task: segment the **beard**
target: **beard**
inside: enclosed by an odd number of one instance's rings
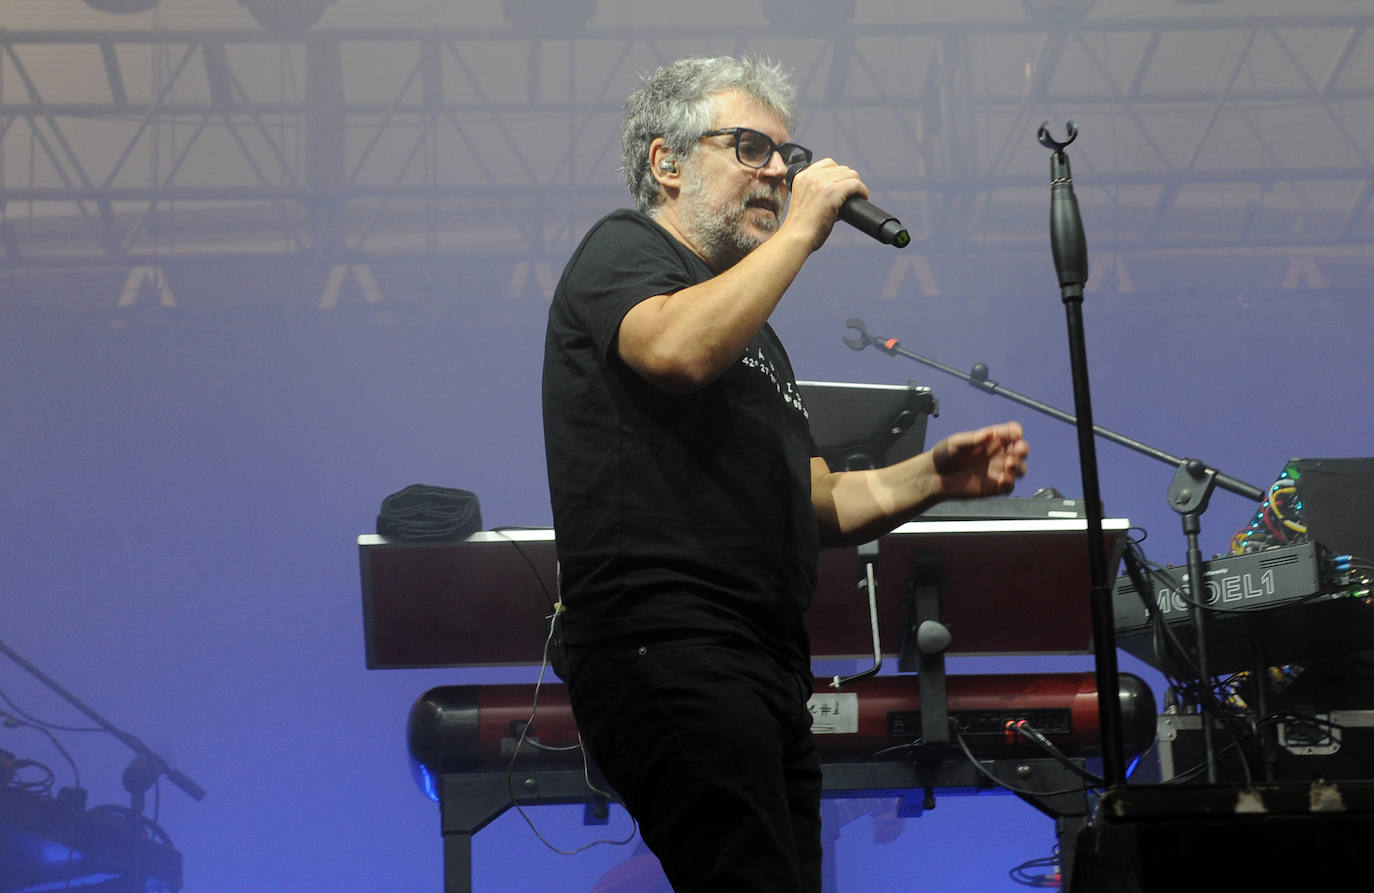
[[[712,267],[719,271],[728,269],[756,248],[777,229],[782,206],[781,190],[777,187],[762,183],[754,183],[745,195],[736,202],[726,197],[713,202],[707,191],[704,178],[695,170],[688,178],[680,195],[682,202],[681,218],[686,232],[696,243]],[[769,235],[759,236],[746,225],[745,216],[751,207],[769,207],[774,213],[756,224]]]

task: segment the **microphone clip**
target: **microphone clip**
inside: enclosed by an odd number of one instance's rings
[[[1075,141],[1079,131],[1071,120],[1067,124],[1068,138],[1062,142],[1050,135],[1048,122],[1042,123],[1038,131],[1038,142],[1052,151],[1050,162],[1051,211],[1050,218],[1050,235],[1053,257],[1064,301],[1082,302],[1083,288],[1088,278],[1088,260],[1086,242],[1080,214],[1074,192],[1069,160],[1064,149]]]
[[[1049,131],[1049,122],[1045,121],[1039,128],[1037,136],[1039,143],[1057,154],[1061,154],[1064,149],[1075,141],[1079,131],[1071,120],[1066,123],[1068,137],[1066,141],[1061,142],[1053,138]]]
[[[842,340],[851,350],[860,351],[871,345],[890,355],[895,355],[900,343],[898,338],[879,338],[872,336],[867,332],[865,324],[861,318],[849,318],[846,324],[848,328],[853,329],[859,334],[855,336],[842,336]]]

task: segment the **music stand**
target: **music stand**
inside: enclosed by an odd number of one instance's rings
[[[929,389],[911,382],[906,385],[864,384],[809,381],[799,381],[798,385],[809,413],[812,436],[829,467],[834,471],[882,467],[921,453],[924,449],[928,416],[938,415],[938,402]]]
[[[879,468],[919,454],[924,450],[926,426],[929,415],[938,414],[938,404],[929,389],[909,382],[906,386],[803,381],[797,383],[807,406],[812,438],[831,471],[849,471]],[[867,597],[873,663],[869,669],[846,677],[835,676],[832,685],[836,687],[877,674],[882,662],[877,614],[875,576],[878,550],[876,541],[858,547],[858,578]]]

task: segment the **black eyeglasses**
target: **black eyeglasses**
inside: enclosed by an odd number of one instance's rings
[[[743,166],[759,169],[767,167],[774,152],[778,153],[785,165],[809,164],[812,159],[812,151],[794,143],[777,144],[767,135],[759,131],[743,127],[735,127],[701,133],[701,138],[724,135],[733,135],[736,157]]]

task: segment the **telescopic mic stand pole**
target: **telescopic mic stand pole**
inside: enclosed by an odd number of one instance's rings
[[[1062,143],[1051,138],[1047,122],[1038,129],[1038,141],[1051,151],[1051,179],[1050,240],[1066,315],[1088,544],[1091,587],[1090,601],[1103,755],[1103,776],[1108,788],[1125,784],[1125,764],[1114,619],[1102,528],[1102,513],[1082,314],[1083,288],[1088,278],[1088,261],[1085,236],[1072,184],[1069,159],[1064,149],[1076,139],[1077,129],[1071,121],[1067,123],[1068,138]]]
[[[1218,779],[1215,745],[1212,726],[1211,675],[1208,641],[1208,623],[1206,607],[1207,589],[1199,540],[1201,514],[1206,510],[1215,482],[1215,475],[1201,461],[1189,460],[1181,464],[1169,489],[1170,506],[1181,516],[1186,545],[1190,614],[1195,629],[1196,649],[1196,664],[1200,689],[1197,694],[1198,707],[1201,714],[1204,761],[1207,781],[1214,784]],[[1257,676],[1257,688],[1262,691],[1264,683],[1263,676],[1260,672]]]

